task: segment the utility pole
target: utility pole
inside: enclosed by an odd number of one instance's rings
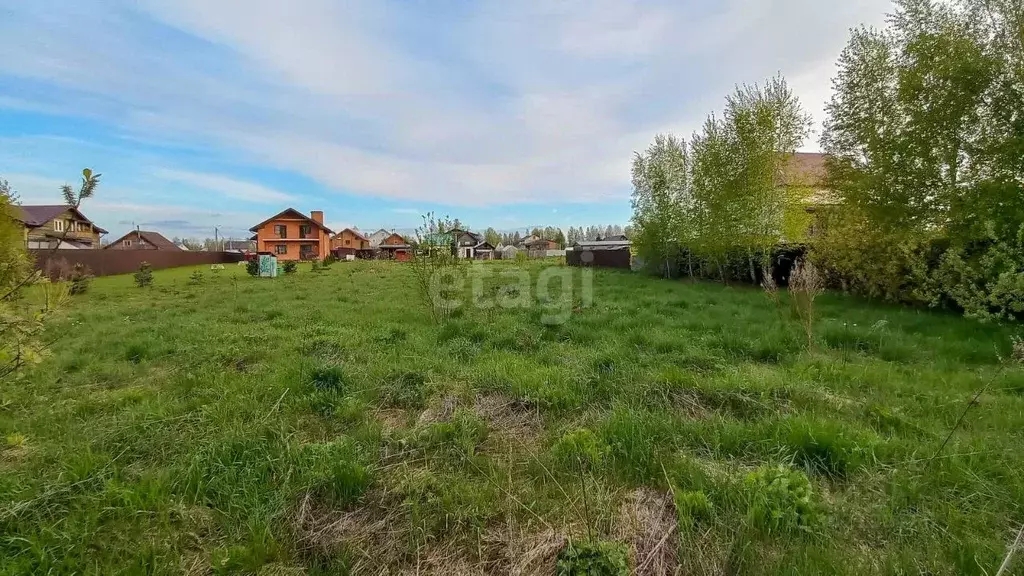
[[[219,239],[219,228],[215,226],[215,243],[214,245],[215,249],[220,250]]]

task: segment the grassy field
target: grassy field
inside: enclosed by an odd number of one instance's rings
[[[552,574],[557,563],[627,559],[640,574],[734,574],[879,573],[994,574],[1024,516],[1024,370],[1008,361],[1014,329],[970,322],[955,316],[877,305],[831,293],[820,298],[813,349],[796,326],[756,289],[655,279],[623,271],[596,270],[592,307],[574,307],[565,324],[546,325],[542,309],[464,309],[443,326],[435,325],[417,296],[408,264],[354,262],[271,280],[252,279],[233,266],[190,284],[191,269],[156,271],[152,288],[135,288],[130,276],[97,279],[53,329],[53,356],[23,378],[0,387],[0,573]],[[940,457],[931,459],[976,392],[987,385]],[[548,263],[527,266],[534,275]]]

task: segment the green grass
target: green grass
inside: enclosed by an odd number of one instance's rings
[[[879,305],[830,293],[819,300],[815,350],[806,350],[805,337],[755,289],[661,280],[621,271],[596,270],[593,307],[572,306],[565,324],[546,324],[543,309],[461,309],[443,326],[434,325],[417,295],[407,264],[344,261],[316,274],[307,266],[276,280],[249,278],[240,266],[189,280],[195,268],[155,271],[153,287],[137,289],[130,275],[96,279],[51,329],[53,355],[23,378],[0,387],[0,572],[9,574],[352,573],[506,573],[530,561],[550,573],[591,562],[619,563],[619,550],[629,549],[629,565],[651,567],[652,554],[688,573],[879,573],[993,574],[1024,515],[1024,370],[1001,363],[1015,329],[975,323],[950,315]],[[668,521],[653,508],[641,530],[623,520],[627,502],[669,502]],[[929,461],[972,395],[990,383],[939,460]],[[534,276],[549,263],[530,263]],[[495,275],[484,293],[497,294]]]

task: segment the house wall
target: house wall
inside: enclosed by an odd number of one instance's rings
[[[557,242],[549,240],[541,242],[537,240],[527,245],[527,248],[532,251],[537,250],[558,250],[559,248]]]
[[[100,235],[92,224],[80,219],[70,211],[66,211],[41,226],[34,228],[26,228],[25,237],[26,242],[55,242],[56,240],[46,235],[60,235],[71,228],[67,233],[66,238],[70,240],[76,239],[91,241],[93,250],[100,248]],[[64,226],[63,230],[58,230],[55,221],[61,221]]]
[[[393,233],[382,241],[381,244],[386,245],[404,245],[408,242],[400,235],[396,233]]]
[[[268,222],[257,230],[257,251],[274,253],[279,260],[300,260],[300,245],[308,245],[313,246],[317,258],[322,259],[329,255],[330,241],[329,235],[325,230],[314,225],[305,220],[282,218]],[[305,239],[299,239],[300,226],[307,224],[311,227],[311,234]],[[275,230],[275,226],[286,225],[286,233],[284,238],[280,238]],[[279,255],[276,251],[277,245],[284,245],[286,249],[285,253]]]

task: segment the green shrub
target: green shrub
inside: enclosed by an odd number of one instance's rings
[[[685,491],[675,490],[673,494],[679,526],[681,530],[687,530],[692,528],[701,522],[709,520],[713,517],[713,507],[711,502],[707,495],[702,491]]]
[[[556,572],[557,576],[627,576],[629,572],[627,547],[624,543],[604,541],[598,542],[571,543],[560,553],[557,561]]]
[[[763,466],[747,475],[744,482],[748,506],[748,519],[752,525],[768,533],[802,531],[810,530],[818,521],[820,514],[819,506],[815,500],[811,484],[806,474],[783,465],[771,466]]]
[[[294,274],[297,270],[297,264],[294,260],[290,260],[284,262],[282,266],[285,274]]]
[[[255,277],[259,275],[259,262],[258,257],[254,257],[246,261],[246,272],[251,276]]]
[[[561,466],[567,470],[575,471],[583,469],[593,470],[600,466],[608,451],[607,447],[603,445],[595,433],[587,429],[581,428],[564,434],[553,446],[551,450],[552,458]]]
[[[134,280],[136,285],[141,288],[150,286],[153,281],[153,277],[151,265],[145,261],[140,264],[138,271],[134,275]]]
[[[88,291],[93,276],[88,268],[84,265],[80,263],[76,263],[72,269],[68,279],[70,282],[69,293],[73,295],[82,294]]]
[[[359,462],[359,458],[354,446],[347,442],[307,443],[300,450],[296,469],[301,476],[302,489],[309,492],[335,505],[344,506],[356,501],[372,484],[372,476],[368,469]]]
[[[872,451],[867,439],[861,437],[848,427],[834,422],[818,422],[802,419],[794,419],[786,424],[781,430],[784,444],[791,450],[797,462],[816,472],[837,478],[845,478],[856,469],[867,463]]]
[[[344,375],[341,368],[336,366],[332,366],[315,369],[310,376],[310,381],[316,390],[325,391],[323,390],[340,391],[344,389]]]
[[[437,422],[429,425],[420,431],[416,437],[417,445],[423,448],[435,451],[446,452],[458,455],[471,456],[476,453],[476,448],[487,438],[489,430],[487,424],[473,411],[462,409],[457,409],[449,421]]]
[[[323,268],[320,261],[318,260],[313,260],[311,264],[311,272],[317,273],[322,271],[324,269]]]
[[[190,275],[188,283],[191,285],[198,285],[202,283],[203,279],[203,275],[200,270],[196,270]]]
[[[424,374],[416,372],[404,372],[406,373],[394,374],[389,377],[382,390],[384,404],[392,407],[405,408],[423,408],[427,394],[427,378]]]

